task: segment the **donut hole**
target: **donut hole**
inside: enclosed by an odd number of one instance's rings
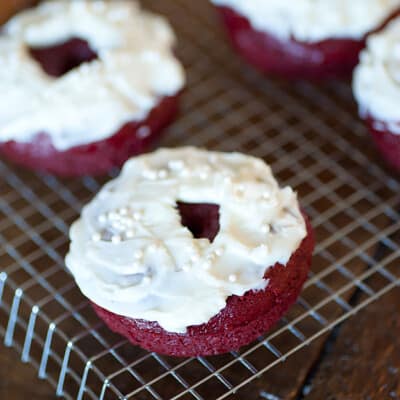
[[[29,51],[31,55],[41,66],[44,71],[49,75],[55,77],[59,77],[63,75],[84,63],[90,62],[98,58],[98,54],[91,48],[87,41],[78,38],[74,38],[65,42],[53,46],[43,47],[30,47]]]
[[[219,216],[219,206],[215,204],[201,203],[193,203],[177,202],[177,208],[180,214],[182,225],[189,229],[194,238],[200,239],[201,238],[208,238],[212,243],[220,229]]]

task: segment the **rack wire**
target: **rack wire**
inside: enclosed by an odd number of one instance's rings
[[[190,144],[228,151],[237,150],[263,157],[271,165],[280,182],[296,188],[306,211],[312,219],[318,243],[310,276],[299,299],[277,326],[264,337],[239,351],[216,357],[202,357],[183,359],[162,356],[139,349],[111,332],[96,317],[87,300],[83,298],[64,266],[63,258],[68,248],[68,228],[83,206],[105,181],[88,177],[78,180],[61,180],[56,177],[32,174],[0,161],[0,332],[6,346],[17,348],[22,361],[33,364],[41,378],[46,379],[55,387],[57,395],[70,399],[209,399],[240,398],[240,388],[245,386],[265,398],[274,398],[260,391],[260,382],[251,389],[256,379],[394,287],[400,285],[399,210],[400,183],[380,163],[358,118],[348,82],[333,82],[318,86],[303,82],[288,83],[266,79],[244,63],[232,52],[211,6],[205,1],[174,0],[156,1],[145,1],[145,6],[164,14],[170,19],[179,36],[178,55],[184,62],[188,75],[188,87],[183,96],[181,116],[168,131],[162,144],[168,146]]]

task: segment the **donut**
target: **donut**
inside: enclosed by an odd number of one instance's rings
[[[400,56],[398,50],[400,43],[400,16],[391,22],[384,30],[369,37],[367,41],[367,48],[361,53],[360,62],[354,71],[353,84],[353,92],[359,107],[360,116],[365,122],[371,134],[374,143],[388,165],[396,171],[400,171],[400,110],[398,106],[400,101]]]
[[[0,40],[0,152],[11,161],[32,169],[63,176],[97,175],[106,173],[114,167],[119,167],[130,157],[147,151],[158,139],[162,131],[175,117],[178,107],[178,98],[185,81],[184,72],[173,51],[175,36],[169,25],[163,18],[143,11],[135,1],[54,0],[42,3],[36,7],[22,12],[13,18],[4,26]]]
[[[215,152],[189,147],[172,149],[163,149],[131,159],[125,164],[119,177],[106,184],[89,204],[85,206],[80,217],[70,228],[70,248],[66,258],[66,265],[81,291],[91,302],[95,311],[110,329],[128,338],[133,344],[158,353],[181,357],[219,354],[238,349],[254,340],[271,328],[297,298],[309,271],[314,244],[312,228],[299,206],[296,193],[289,187],[280,188],[268,166],[261,160],[244,154]]]
[[[320,80],[341,77],[348,77],[358,62],[359,53],[364,46],[367,34],[379,28],[400,9],[400,0],[295,0],[211,0],[216,6],[234,46],[245,59],[264,73],[290,79]]]

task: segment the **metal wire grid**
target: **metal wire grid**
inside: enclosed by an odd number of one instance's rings
[[[179,55],[188,70],[188,89],[184,95],[182,115],[166,136],[165,145],[191,144],[225,150],[239,150],[266,158],[283,185],[288,184],[298,189],[304,207],[312,219],[318,243],[311,274],[298,301],[272,332],[240,351],[217,357],[178,359],[145,352],[110,332],[95,316],[87,300],[82,297],[63,265],[63,258],[68,246],[68,227],[77,216],[82,206],[100,187],[103,182],[93,178],[65,181],[53,177],[31,174],[0,162],[0,331],[6,346],[13,346],[20,352],[22,361],[32,363],[41,377],[51,382],[59,395],[69,399],[131,399],[222,399],[231,395],[240,399],[240,388],[246,385],[251,389],[253,380],[400,283],[399,250],[400,221],[398,208],[400,183],[383,169],[375,157],[363,127],[358,121],[348,84],[336,82],[321,88],[307,83],[288,84],[266,80],[243,63],[232,53],[217,23],[211,7],[205,2],[191,2],[187,0],[172,0],[163,2],[149,1],[146,5],[170,17],[180,37]]]

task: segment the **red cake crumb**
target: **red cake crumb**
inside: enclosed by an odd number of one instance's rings
[[[301,79],[318,80],[335,77],[348,77],[358,63],[360,51],[365,47],[365,39],[358,40],[348,39],[331,39],[313,43],[300,42],[294,39],[281,39],[270,33],[254,29],[248,19],[227,7],[218,7],[219,12],[227,28],[228,33],[234,45],[245,58],[249,62],[265,73],[291,79]]]
[[[103,140],[73,147],[64,151],[57,150],[54,146],[49,132],[38,132],[31,142],[24,143],[14,141],[0,142],[0,153],[9,160],[31,169],[66,177],[104,174],[114,167],[119,167],[129,158],[149,150],[159,137],[163,129],[172,122],[178,112],[178,93],[177,95],[161,98],[145,119],[127,123],[109,137]],[[41,64],[44,71],[53,77],[59,77],[82,63],[96,59],[97,55],[84,40],[74,38],[64,43],[51,47],[30,49],[31,55]]]
[[[163,354],[182,357],[219,354],[238,349],[254,340],[267,331],[277,322],[297,298],[306,279],[309,270],[314,244],[313,232],[310,224],[305,216],[307,227],[307,235],[298,248],[292,255],[286,266],[277,264],[266,271],[265,277],[269,282],[266,289],[261,291],[250,291],[241,296],[232,295],[228,298],[226,307],[206,323],[188,327],[187,332],[183,334],[166,332],[158,323],[124,317],[108,311],[95,304],[92,304],[99,317],[114,331],[124,336],[134,344],[151,351]]]

